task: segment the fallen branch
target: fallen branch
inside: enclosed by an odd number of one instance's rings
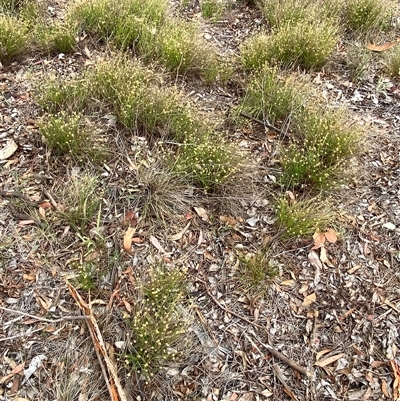
[[[275,363],[273,364],[273,368],[279,380],[283,386],[284,390],[289,397],[294,401],[298,401],[297,397],[295,395],[287,384],[284,378],[281,370],[279,366]]]
[[[250,115],[246,113],[242,112],[239,115],[246,118],[261,125],[262,125],[283,136],[289,138],[289,135],[273,125],[268,122],[269,121],[264,120],[264,121]]]
[[[276,357],[303,375],[312,378],[313,374],[305,369],[305,368],[299,365],[295,362],[281,353],[275,348],[270,345],[261,343],[259,344],[263,345],[267,349],[269,353]],[[246,318],[235,312],[230,310],[220,303],[213,295],[208,287],[207,283],[203,280],[196,278],[196,282],[197,281],[203,284],[207,293],[216,305],[227,313],[232,315],[249,324],[266,332],[266,328]]]
[[[107,353],[104,341],[96,320],[91,311],[89,306],[82,298],[73,286],[68,283],[66,284],[72,296],[75,300],[85,317],[87,317],[86,321],[99,362],[111,399],[111,401],[128,401],[117,374],[117,370]]]
[[[83,320],[89,318],[85,316],[67,316],[56,319],[49,319],[41,317],[40,317],[16,310],[0,306],[0,309],[10,313],[14,313],[22,315],[40,321],[50,323],[52,324],[66,321],[77,320]]]

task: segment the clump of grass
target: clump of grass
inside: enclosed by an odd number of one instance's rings
[[[400,47],[396,46],[392,51],[388,52],[385,56],[385,66],[386,70],[392,78],[396,78],[400,77]]]
[[[52,53],[62,53],[66,54],[72,52],[76,47],[76,41],[75,37],[77,32],[75,25],[68,23],[63,23],[57,22],[49,25],[48,23],[40,24],[36,31],[36,39],[43,50]]]
[[[289,22],[282,25],[270,35],[262,33],[256,35],[246,41],[241,48],[241,59],[244,66],[247,70],[259,69],[267,63],[281,66],[286,68],[293,67],[300,67],[308,70],[314,68],[322,67],[326,62],[334,49],[338,40],[338,29],[335,20],[317,20],[307,19],[293,23]]]
[[[182,351],[186,341],[182,341],[187,330],[188,322],[179,308],[185,294],[184,283],[184,273],[178,269],[170,270],[160,267],[156,267],[151,271],[149,281],[142,284],[141,290],[142,298],[136,304],[135,311],[133,315],[128,321],[132,336],[132,340],[129,351],[123,355],[126,365],[132,370],[143,375],[148,380],[164,365],[169,361],[177,358]]]
[[[57,155],[71,154],[75,158],[80,159],[83,157],[94,160],[106,154],[95,144],[93,134],[86,126],[83,115],[78,113],[69,113],[62,111],[56,114],[49,115],[42,119],[39,125],[39,132],[45,144]]]
[[[284,196],[282,196],[277,200],[276,211],[277,222],[280,228],[285,230],[285,236],[290,237],[310,237],[317,231],[324,231],[332,221],[334,217],[329,204],[319,197],[306,200],[293,201]]]
[[[178,214],[182,216],[189,211],[188,200],[185,194],[188,188],[183,179],[160,165],[150,166],[140,165],[135,172],[134,170],[132,184],[128,186],[129,198],[132,202],[133,209],[137,209],[142,217],[149,218],[156,218],[157,220],[165,223]]]
[[[245,290],[253,294],[264,293],[266,290],[268,282],[272,281],[275,277],[279,275],[279,269],[270,257],[267,252],[263,250],[260,250],[254,253],[244,254],[239,254],[239,264],[237,277],[239,281],[245,288]]]
[[[44,83],[40,82],[39,90],[37,92],[37,102],[46,112],[55,113],[67,110],[71,112],[78,111],[82,111],[87,103],[88,95],[88,81],[83,77],[72,79],[68,81],[56,79],[53,77],[49,77]]]
[[[192,22],[171,19],[165,25],[160,33],[158,54],[162,64],[170,70],[177,73],[182,74],[189,72],[205,73],[207,76],[207,71],[214,68],[217,63],[217,59],[212,47],[201,38],[199,34],[198,27]]]
[[[204,0],[200,2],[201,15],[202,13],[203,18],[209,19],[213,21],[217,21],[221,16],[225,9],[226,9],[227,5],[224,1],[218,0]]]
[[[61,218],[79,233],[83,233],[86,228],[100,208],[102,200],[102,190],[98,178],[90,173],[86,172],[81,175],[72,177],[69,183],[63,187],[60,193],[60,199],[63,199],[64,205],[58,212]]]
[[[374,31],[379,31],[388,29],[393,18],[397,10],[397,5],[395,2],[388,0],[347,0],[342,17],[344,22],[348,30],[357,34],[367,34]]]
[[[9,61],[21,55],[27,48],[29,41],[29,32],[28,25],[23,21],[13,16],[5,15],[0,15],[0,61]]]
[[[167,1],[150,0],[146,1],[136,0],[122,2],[121,11],[113,35],[114,40],[121,49],[135,48],[140,54],[149,56],[154,54],[157,39],[157,35],[159,31],[164,24],[167,6]]]
[[[349,49],[347,56],[347,62],[346,69],[349,71],[350,77],[353,81],[362,80],[367,74],[369,70],[369,66],[372,59],[371,53],[357,46],[354,46]]]
[[[295,119],[295,128],[297,135],[293,143],[282,151],[281,160],[283,171],[281,182],[288,188],[315,188],[322,189],[331,188],[337,185],[346,169],[346,164],[349,158],[357,152],[360,135],[360,131],[348,124],[343,113],[339,111],[321,109],[320,107],[314,108],[310,106],[298,113]]]
[[[246,93],[241,104],[238,109],[238,113],[243,112],[251,115],[256,118],[269,121],[272,125],[277,121],[282,121],[289,117],[293,112],[301,107],[307,98],[309,90],[306,85],[298,82],[298,77],[286,78],[280,76],[277,69],[265,66],[262,70],[253,74],[250,79],[246,88]]]
[[[177,153],[173,169],[177,172],[187,177],[193,184],[201,187],[207,191],[213,191],[218,187],[226,185],[233,176],[241,168],[242,158],[238,150],[238,145],[234,143],[229,143],[223,136],[213,132],[205,131],[200,136],[188,135]]]

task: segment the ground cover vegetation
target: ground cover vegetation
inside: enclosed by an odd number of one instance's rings
[[[32,229],[16,246],[37,258],[37,266],[44,267],[52,284],[67,281],[70,294],[86,317],[94,348],[101,350],[97,356],[110,394],[121,400],[120,372],[126,373],[125,392],[148,399],[235,399],[235,388],[215,395],[193,377],[203,377],[199,367],[210,356],[206,371],[219,372],[218,380],[223,380],[230,356],[218,343],[218,328],[235,316],[250,330],[259,329],[260,305],[271,304],[285,286],[295,285],[296,263],[290,269],[280,262],[286,253],[310,246],[309,261],[316,270],[313,287],[301,286],[302,304],[289,294],[286,298],[297,315],[313,303],[322,268],[333,267],[325,251],[352,230],[356,222],[349,223],[345,202],[332,200],[357,182],[357,160],[362,157],[369,132],[360,125],[356,113],[331,100],[317,82],[334,70],[339,51],[349,42],[344,69],[351,82],[362,82],[373,67],[386,80],[400,77],[399,47],[396,40],[398,11],[394,2],[383,0],[314,1],[304,0],[260,0],[251,5],[215,0],[201,1],[199,5],[150,0],[105,0],[71,1],[51,15],[47,1],[0,0],[0,62],[10,71],[36,57],[59,61],[80,56],[82,60],[67,73],[43,64],[40,73],[34,72],[36,63],[29,64],[33,129],[38,155],[31,170],[42,171],[36,178],[42,184],[53,171],[58,175],[50,192],[43,189],[33,202],[26,195],[28,174],[11,173],[2,192],[13,217]],[[229,54],[223,52],[219,43],[206,39],[222,20],[244,7],[259,16],[259,29],[250,29]],[[229,99],[229,110],[203,102],[202,96],[192,97],[200,87]],[[268,372],[264,391],[256,391],[258,399],[283,396],[283,392],[269,384]],[[105,395],[105,387],[88,387],[83,398],[93,400]],[[75,399],[76,389],[66,384],[64,393],[57,387],[57,399]],[[8,274],[7,246],[1,246],[0,276]],[[52,314],[51,302],[40,296],[39,305]],[[38,389],[43,400],[56,396],[50,389]],[[11,334],[2,338],[12,349],[12,340],[19,337],[7,326]],[[244,302],[250,318],[232,310]],[[244,366],[250,363],[246,348],[239,350]],[[268,346],[250,341],[253,353]],[[204,309],[198,306],[197,293],[207,298]],[[271,355],[286,363],[279,350],[272,347]],[[79,374],[61,380],[86,382]],[[39,273],[22,276],[29,281],[39,280]],[[223,370],[216,360],[227,353]],[[386,42],[385,54],[373,41]],[[238,328],[223,328],[241,338]],[[317,319],[319,315],[308,309],[307,318]],[[280,379],[288,396],[293,399],[284,379]],[[9,231],[1,229],[0,238],[5,241]],[[240,389],[241,394],[253,394],[246,386]],[[205,350],[216,347],[216,357]],[[21,394],[31,397],[21,386]],[[296,364],[289,364],[302,374]]]

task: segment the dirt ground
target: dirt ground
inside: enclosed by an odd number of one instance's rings
[[[276,236],[272,186],[275,178],[277,137],[272,133],[257,126],[235,127],[229,132],[249,152],[252,171],[241,193],[201,194],[195,190],[183,193],[188,212],[166,227],[149,221],[141,227],[131,256],[123,251],[122,245],[125,228],[121,222],[132,207],[128,195],[134,189],[132,165],[141,157],[152,158],[150,148],[143,137],[123,138],[116,132],[113,142],[115,158],[97,168],[104,194],[101,220],[108,248],[123,255],[104,277],[99,289],[83,297],[91,307],[127,400],[242,400],[392,400],[400,396],[400,83],[381,76],[374,60],[362,80],[352,81],[344,64],[350,44],[342,42],[323,71],[309,73],[310,80],[331,104],[348,108],[365,131],[361,153],[348,164],[354,178],[330,194],[332,207],[338,214],[335,228],[339,240],[326,243],[327,260],[313,246],[312,237],[288,242]],[[71,158],[54,158],[42,142],[38,133],[37,122],[42,113],[35,100],[35,86],[45,74],[54,73],[67,79],[104,55],[108,50],[86,41],[73,55],[46,56],[31,54],[0,69],[0,150],[12,139],[19,146],[14,154],[0,163],[0,400],[109,400],[107,385],[96,355],[94,343],[66,281],[75,278],[74,262],[81,260],[86,251],[82,242],[52,209],[39,210],[37,200],[63,204],[62,192],[81,171]],[[134,296],[134,282],[153,260],[162,260],[187,268],[188,292],[185,310],[194,319],[188,334],[188,351],[181,359],[170,363],[148,382],[136,374],[129,374],[119,357],[130,336],[124,319]],[[221,17],[217,23],[202,21],[203,36],[218,47],[220,58],[237,54],[239,43],[263,24],[261,12],[241,4]],[[238,83],[208,85],[183,77],[174,82],[202,112],[227,116],[241,94]],[[269,254],[279,271],[279,276],[267,284],[263,294],[248,292],[237,279],[238,251],[253,252],[269,240]],[[181,11],[185,18],[198,18],[198,6]],[[54,4],[55,18],[62,5]]]

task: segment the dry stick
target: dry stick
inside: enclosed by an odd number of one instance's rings
[[[53,323],[57,323],[65,321],[78,320],[85,320],[89,318],[86,316],[68,316],[56,319],[48,319],[40,317],[23,312],[7,308],[0,306],[0,309],[3,310],[7,312],[19,314],[28,317],[32,318],[36,320],[45,322],[53,324]]]
[[[43,192],[49,200],[51,204],[57,212],[58,209],[59,210],[58,204],[57,203],[52,196],[47,190],[43,189]]]
[[[267,344],[264,344],[260,342],[260,344],[264,346],[268,351],[270,353],[303,375],[309,377],[313,377],[313,374],[305,369],[305,368],[301,366],[281,353],[275,348]],[[207,293],[217,306],[226,312],[253,326],[266,331],[266,328],[254,322],[253,322],[246,318],[235,312],[230,310],[221,304],[214,296],[209,289],[206,282],[198,278],[195,279],[200,282],[204,285]]]
[[[289,138],[289,135],[278,128],[271,124],[267,121],[264,120],[264,121],[254,117],[246,113],[242,112],[241,111],[240,115],[246,118],[264,126],[281,135]]]
[[[287,395],[288,394],[293,401],[298,401],[297,397],[295,395],[289,387],[286,382],[284,378],[281,370],[279,366],[275,363],[273,364],[273,368],[279,380],[283,386],[285,391]]]

